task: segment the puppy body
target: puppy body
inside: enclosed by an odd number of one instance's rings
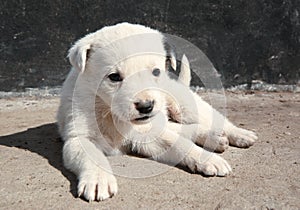
[[[179,163],[188,167],[193,171],[211,175],[226,176],[231,170],[229,164],[222,158],[197,146],[196,143],[212,150],[224,151],[230,142],[234,146],[246,147],[252,145],[257,137],[253,132],[237,128],[218,112],[189,89],[190,75],[189,68],[183,68],[179,81],[171,80],[168,76],[166,70],[166,59],[170,59],[171,64],[175,65],[171,52],[166,49],[163,35],[157,31],[143,26],[124,23],[109,27],[106,27],[79,40],[70,50],[69,55],[70,61],[73,67],[63,86],[61,97],[61,102],[57,116],[59,131],[64,141],[63,156],[65,167],[74,172],[78,178],[78,195],[84,197],[88,200],[103,200],[117,194],[117,183],[110,166],[105,156],[121,154],[133,151],[156,160],[173,164]],[[183,62],[188,62],[183,58]],[[219,122],[223,123],[216,126]]]

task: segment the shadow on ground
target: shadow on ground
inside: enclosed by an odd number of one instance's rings
[[[69,180],[70,184],[70,191],[75,198],[77,196],[76,191],[77,186],[76,185],[77,181],[75,175],[68,171],[63,167],[61,151],[62,151],[63,142],[61,140],[58,133],[56,123],[50,123],[33,128],[29,128],[28,130],[21,132],[5,136],[0,136],[0,145],[10,147],[14,147],[30,151],[35,153],[47,159],[50,165],[51,165],[57,169]]]

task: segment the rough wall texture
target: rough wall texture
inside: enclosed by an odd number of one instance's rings
[[[137,1],[131,0],[122,1],[112,0],[84,0],[80,1],[72,0],[67,1],[63,0],[5,0],[0,2],[0,90],[8,91],[15,90],[21,90],[27,87],[36,87],[61,85],[68,71],[70,66],[66,58],[67,51],[73,42],[85,34],[96,30],[104,26],[124,21],[143,24],[156,28],[164,32],[176,35],[188,40],[204,51],[221,74],[224,87],[246,82],[250,84],[252,79],[260,79],[270,83],[296,84],[300,78],[300,0],[276,0],[272,1],[264,0],[192,0],[188,1],[172,0],[165,1],[157,0],[150,1],[146,0]]]

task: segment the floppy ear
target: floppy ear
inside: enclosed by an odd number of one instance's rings
[[[68,57],[70,62],[75,69],[79,71],[84,72],[90,49],[91,49],[91,44],[77,42],[69,51]]]
[[[191,76],[191,74],[189,62],[186,56],[185,55],[184,53],[181,60],[181,66],[179,75],[178,80],[182,82],[184,85],[189,86],[190,86]]]

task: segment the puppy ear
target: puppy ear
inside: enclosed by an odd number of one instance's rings
[[[163,40],[164,47],[166,52],[166,58],[165,65],[166,71],[172,71],[170,70],[176,71],[177,66],[176,65],[176,60],[175,47],[170,43],[169,42],[168,37],[164,37]]]
[[[176,71],[177,66],[176,65],[176,58],[174,54],[173,53],[169,55],[167,55],[166,60],[166,70],[168,70],[173,69],[171,70]]]
[[[69,51],[68,57],[70,62],[75,69],[79,71],[84,72],[86,65],[87,60],[89,55],[89,51],[91,50],[91,44],[87,44],[81,43],[80,41],[76,43],[75,44]]]
[[[179,75],[178,80],[182,82],[184,85],[189,86],[190,86],[191,78],[191,72],[189,62],[186,56],[185,55],[184,53],[181,60],[181,66]]]

